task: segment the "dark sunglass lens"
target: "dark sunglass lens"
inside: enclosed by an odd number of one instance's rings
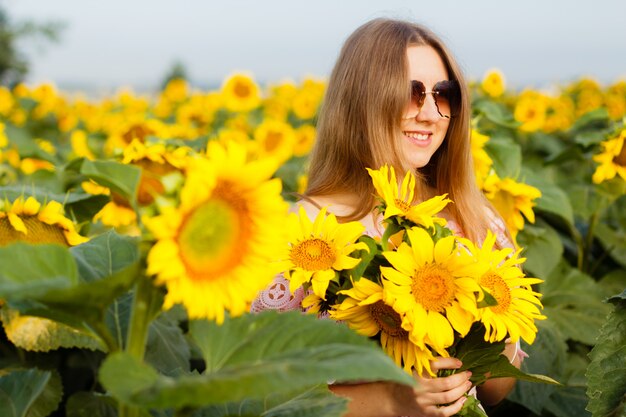
[[[451,80],[449,81],[441,81],[437,83],[433,89],[437,94],[438,105],[443,106],[448,106],[454,115],[458,109],[458,105],[460,101],[460,89],[458,83],[455,81]]]
[[[411,83],[411,98],[412,102],[416,104],[419,109],[423,106],[425,95],[425,88],[424,84],[420,81],[412,80]]]

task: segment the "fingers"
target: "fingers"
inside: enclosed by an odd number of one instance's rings
[[[450,357],[448,358],[438,357],[434,359],[436,360],[431,361],[431,368],[435,373],[440,370],[445,369],[458,369],[462,366],[462,362],[458,359]]]

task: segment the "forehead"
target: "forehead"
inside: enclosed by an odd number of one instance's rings
[[[422,81],[426,86],[431,87],[439,81],[448,79],[448,73],[444,62],[437,51],[429,45],[414,45],[407,48],[407,52],[408,71],[409,79],[414,80]]]

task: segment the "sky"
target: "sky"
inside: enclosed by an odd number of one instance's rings
[[[175,62],[182,62],[193,84],[215,86],[233,72],[244,71],[251,73],[259,83],[280,82],[288,78],[297,82],[308,76],[323,78],[328,76],[344,40],[360,25],[373,18],[388,17],[411,20],[428,26],[445,41],[457,58],[469,79],[480,79],[491,67],[503,71],[508,86],[517,90],[525,87],[540,88],[563,84],[583,76],[590,76],[605,84],[626,78],[626,0],[599,0],[581,3],[570,0],[526,0],[522,1],[490,0],[455,1],[353,0],[160,0],[0,0],[0,4],[13,22],[29,19],[40,22],[59,21],[66,23],[59,43],[53,44],[25,40],[19,44],[32,64],[27,81],[31,83],[50,81],[65,89],[99,89],[129,87],[141,90],[156,88]]]

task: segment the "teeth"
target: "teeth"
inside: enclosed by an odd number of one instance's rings
[[[427,140],[429,136],[428,134],[423,134],[411,132],[404,132],[405,135],[413,139],[420,140]]]

